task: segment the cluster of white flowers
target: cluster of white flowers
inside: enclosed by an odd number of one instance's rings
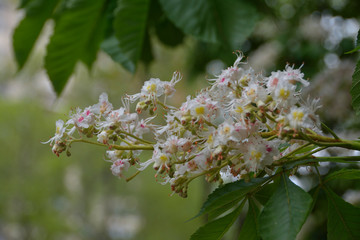
[[[271,165],[283,156],[279,148],[285,144],[295,144],[300,132],[319,132],[319,119],[315,112],[318,107],[318,100],[304,102],[300,96],[301,89],[309,85],[300,69],[287,65],[285,70],[274,72],[268,77],[255,73],[251,68],[247,69],[242,68],[242,55],[239,55],[234,65],[225,70],[215,79],[210,80],[213,84],[193,97],[188,95],[185,102],[178,108],[166,104],[166,98],[172,96],[175,91],[174,85],[181,79],[180,73],[175,72],[171,81],[163,81],[153,78],[145,82],[140,93],[123,97],[123,107],[114,110],[105,93],[100,96],[99,103],[82,110],[78,108],[70,114],[70,119],[65,123],[61,120],[57,121],[55,136],[48,141],[53,147],[53,151],[56,155],[68,149],[68,145],[75,141],[81,141],[86,137],[97,137],[97,144],[109,147],[106,156],[112,163],[111,170],[113,174],[122,178],[131,165],[141,171],[151,165],[156,171],[156,177],[161,176],[162,183],[169,183],[173,191],[185,197],[188,185],[194,178],[204,175],[208,181],[228,182],[256,176],[264,172],[269,173],[275,169]],[[142,150],[153,150],[153,155],[149,160],[141,162],[138,157]],[[156,112],[165,116],[166,121],[162,126],[151,123]],[[135,111],[131,112],[130,103],[137,103]],[[76,131],[80,138],[74,137]]]

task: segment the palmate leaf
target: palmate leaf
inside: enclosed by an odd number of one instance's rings
[[[230,183],[218,188],[208,196],[208,198],[203,205],[199,213],[195,217],[199,216],[203,214],[212,212],[226,205],[235,202],[236,200],[240,201],[248,193],[260,186],[268,180],[268,178],[254,178],[247,182],[242,179],[236,182]],[[221,213],[217,212],[218,216]],[[225,208],[224,211],[229,210]]]
[[[357,115],[359,115],[360,113],[360,60],[359,60],[354,71],[354,73],[352,77],[352,86],[350,92],[350,93],[352,97],[352,105]]]
[[[336,240],[340,239],[345,240],[355,240],[360,239],[360,209],[348,203],[338,196],[331,190],[329,188],[325,187],[326,194],[328,199],[328,209],[327,238],[330,240]]]
[[[356,113],[356,115],[359,115],[360,113],[360,60],[359,60],[354,71],[354,73],[352,77],[352,86],[350,92],[350,93],[352,97],[352,105]],[[355,51],[359,49],[360,47],[360,30],[359,30],[357,38],[356,47],[353,51]]]
[[[250,34],[252,32],[259,17],[257,12],[253,5],[248,1],[242,0],[199,0],[195,1],[189,0],[174,0],[170,1],[166,0],[160,0],[163,9],[168,18],[179,28],[184,32],[206,42],[217,43],[228,46],[231,50],[237,50]]]
[[[228,230],[233,224],[241,212],[242,209],[246,201],[246,199],[244,199],[240,205],[232,212],[225,216],[208,223],[205,225],[201,227],[192,235],[190,239],[193,240],[220,240]]]
[[[341,169],[341,170],[334,172],[326,176],[323,181],[324,183],[330,181],[334,179],[349,179],[347,180],[356,179],[360,179],[360,169]]]
[[[101,43],[101,49],[105,52],[116,62],[120,63],[123,67],[131,72],[135,72],[135,63],[129,60],[123,53],[119,47],[119,43],[118,39],[114,36],[110,36]]]
[[[259,232],[259,209],[253,200],[250,198],[248,202],[249,202],[249,206],[248,210],[247,215],[241,229],[238,240],[256,240],[260,239]]]
[[[106,0],[75,0],[68,4],[66,9],[62,12],[61,16],[57,19],[54,33],[47,48],[47,54],[45,60],[45,67],[52,83],[57,94],[60,94],[73,71],[76,63],[79,59],[89,64],[94,58],[94,51],[95,55],[98,49],[100,38],[96,35],[101,33],[104,30],[99,28],[99,24],[103,21],[104,14],[106,7]],[[92,53],[85,53],[89,51]]]
[[[263,240],[274,240],[272,239],[282,240],[295,239],[298,232],[300,231],[301,227],[305,221],[311,206],[312,200],[311,196],[289,180],[289,179],[284,172],[281,177],[280,184],[275,192],[265,205],[263,210],[260,215],[259,224],[260,235]]]
[[[122,62],[128,62],[123,66],[130,71],[134,73],[136,69],[136,65],[140,58],[147,55],[142,54],[143,51],[149,51],[149,49],[144,49],[146,37],[148,14],[150,4],[150,0],[122,0],[118,2],[118,6],[115,17],[114,21],[114,25],[115,35],[118,41],[118,52],[121,56],[119,57],[126,59]],[[149,47],[149,43],[145,46]]]
[[[15,55],[16,60],[20,69],[22,69],[28,58],[34,46],[47,19],[51,17],[53,13],[55,8],[60,1],[61,0],[33,0],[31,1],[22,1],[20,4],[20,8],[25,8],[25,16],[16,28],[13,35],[13,47]]]

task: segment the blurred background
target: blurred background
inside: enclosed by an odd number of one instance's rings
[[[91,71],[80,62],[61,96],[57,97],[43,67],[46,45],[53,30],[53,22],[47,22],[24,68],[18,72],[12,46],[12,33],[25,13],[16,9],[20,1],[14,0],[0,0],[0,236],[0,240],[20,239],[187,239],[203,223],[201,218],[185,222],[196,214],[209,191],[201,180],[192,183],[186,200],[176,195],[172,196],[169,187],[155,183],[154,172],[149,169],[128,183],[111,175],[109,163],[105,162],[103,149],[84,145],[76,145],[72,150],[72,157],[55,156],[48,145],[40,144],[54,134],[56,119],[65,119],[70,109],[78,106],[83,108],[96,103],[101,92],[107,92],[114,107],[121,107],[121,96],[126,93],[132,94],[140,91],[143,81],[156,76],[162,80],[170,80],[174,71],[180,71],[184,75],[172,103],[177,106],[189,95],[207,85],[207,81],[236,59],[235,55],[216,46],[186,35],[180,43],[169,46],[163,43],[155,33],[151,34],[153,61],[139,64],[136,74],[131,74],[103,52],[99,52]],[[312,97],[320,97],[323,107],[319,112],[324,122],[342,136],[352,138],[359,136],[360,122],[351,109],[351,78],[357,59],[357,54],[343,54],[353,49],[359,26],[360,1],[350,0],[321,0],[308,2],[303,0],[258,0],[256,6],[263,13],[250,36],[239,48],[247,57],[250,66],[266,75],[275,70],[282,70],[288,62],[298,68],[303,64],[302,70],[313,84],[303,93]],[[298,239],[326,239],[326,217],[322,213],[323,206],[320,198],[319,205],[315,208]],[[344,181],[340,183],[334,183],[334,189],[347,200],[359,205],[359,184]],[[297,175],[297,182],[310,191],[312,175],[306,171]],[[345,166],[333,166],[325,165],[324,172]],[[230,232],[225,239],[234,239]],[[146,154],[142,160],[148,160]],[[328,152],[334,155],[338,152]]]

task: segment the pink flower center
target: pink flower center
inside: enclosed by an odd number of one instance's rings
[[[78,123],[79,121],[81,123],[84,119],[84,117],[82,116],[78,119]]]

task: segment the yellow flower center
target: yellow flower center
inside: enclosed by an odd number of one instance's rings
[[[163,154],[164,155],[161,155],[159,159],[164,163],[168,160],[168,157],[167,156]]]
[[[156,84],[152,83],[151,85],[147,86],[147,90],[150,92],[156,92]]]
[[[237,106],[235,110],[235,112],[240,113],[240,114],[243,113],[244,109],[240,106]]]
[[[282,90],[281,88],[279,94],[281,98],[285,100],[289,97],[290,93],[290,91],[289,90],[285,90],[283,87]]]
[[[294,120],[298,121],[302,121],[303,117],[304,117],[304,113],[301,111],[294,111],[292,114]]]
[[[201,115],[205,113],[205,108],[202,106],[195,108],[195,111],[197,115]]]
[[[247,93],[248,96],[252,96],[255,95],[256,92],[255,89],[252,88],[248,90]]]
[[[210,134],[207,140],[208,143],[211,144],[213,143],[213,136],[211,135]]]
[[[231,127],[227,126],[223,128],[225,129],[222,131],[226,134],[230,133],[230,128]]]
[[[262,156],[262,153],[258,151],[254,150],[252,150],[251,153],[251,157],[258,161],[259,161]]]

